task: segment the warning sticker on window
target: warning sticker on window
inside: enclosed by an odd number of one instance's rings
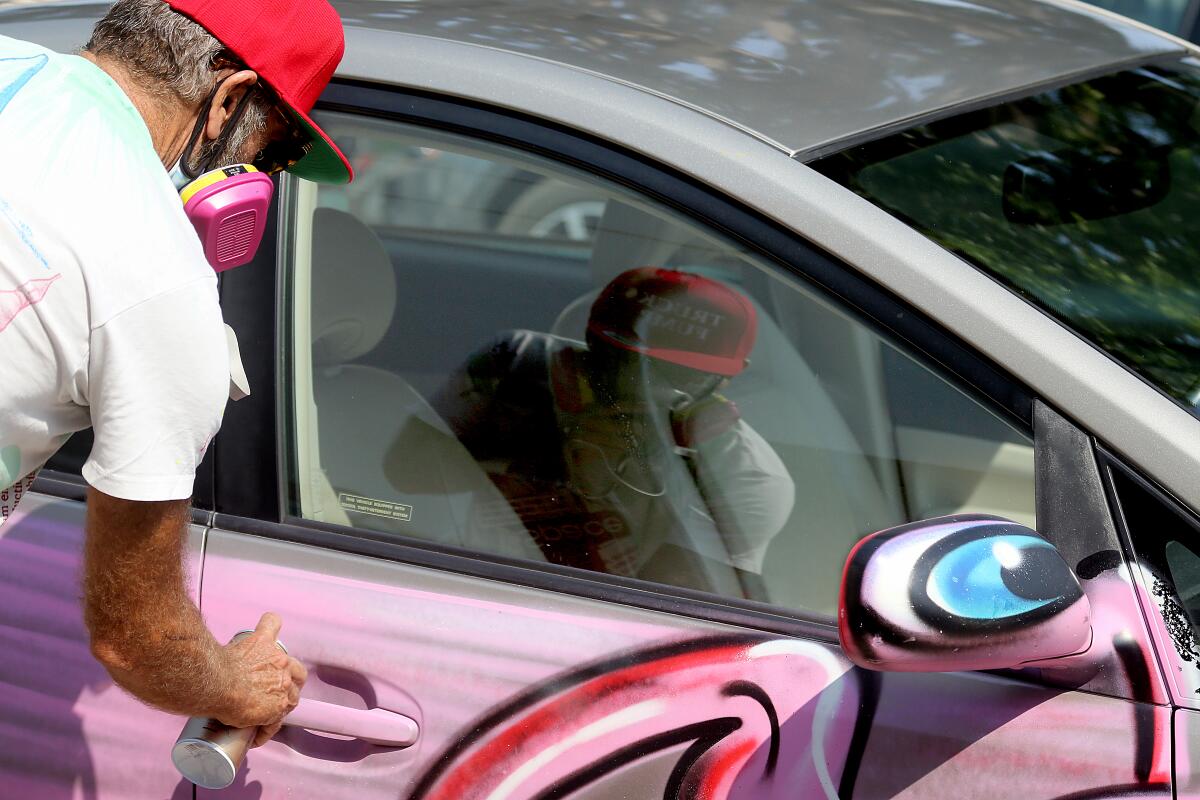
[[[343,493],[339,493],[339,505],[345,510],[393,519],[406,522],[411,521],[412,517],[413,507],[409,505]]]

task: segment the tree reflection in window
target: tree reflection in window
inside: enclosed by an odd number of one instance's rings
[[[1077,329],[1082,334],[1194,411],[1200,399],[1200,232],[1192,216],[1200,205],[1200,72],[1188,61],[1169,66],[1148,66],[1049,91],[1022,100],[937,121],[822,159],[816,168],[893,213],[949,249],[985,269]]]

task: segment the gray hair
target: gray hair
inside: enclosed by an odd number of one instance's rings
[[[189,105],[200,104],[214,88],[214,69],[221,58],[237,61],[219,41],[200,25],[174,10],[163,0],[117,0],[95,26],[85,49],[94,55],[111,58],[120,62],[143,89],[160,98],[175,98]],[[249,92],[249,103],[238,124],[229,136],[222,154],[232,158],[241,150],[250,136],[264,128],[270,111],[270,101],[259,92]],[[217,141],[206,141],[199,149],[198,160],[214,151]]]

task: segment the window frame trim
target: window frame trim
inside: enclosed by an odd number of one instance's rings
[[[837,257],[825,252],[803,236],[670,167],[584,133],[543,120],[465,100],[364,81],[335,78],[317,104],[317,111],[332,111],[407,123],[512,147],[584,171],[629,188],[750,249],[784,275],[812,287],[852,313],[856,321],[889,340],[898,341],[949,377],[955,386],[1034,439],[1033,394],[1025,384],[910,304]],[[292,194],[289,176],[282,183],[277,204],[275,272],[261,268],[259,281],[269,274],[274,283],[274,349],[254,353],[261,367],[268,360],[274,377],[272,413],[258,412],[258,423],[274,431],[275,453],[266,454],[276,474],[273,520],[234,501],[221,488],[238,482],[239,474],[252,468],[253,458],[238,459],[236,469],[219,470],[214,528],[315,546],[658,611],[837,643],[835,620],[819,613],[569,567],[531,562],[300,518],[289,512],[290,479],[286,475],[290,412],[284,405],[289,397],[290,320],[286,261],[290,256],[287,236],[295,229],[290,207],[283,204]],[[222,432],[214,446],[220,451],[231,438]]]

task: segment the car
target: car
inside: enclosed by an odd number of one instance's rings
[[[76,597],[83,524],[85,435],[63,447],[0,535],[0,796],[26,798],[606,798],[1179,798],[1200,796],[1200,480],[1200,288],[1195,277],[1199,68],[1191,44],[1069,0],[810,0],[334,2],[346,25],[347,54],[315,113],[357,167],[353,185],[324,187],[283,176],[259,256],[219,279],[224,317],[237,334],[251,395],[231,405],[198,477],[187,556],[194,596],[215,636],[228,640],[270,608],[283,616],[282,642],[310,668],[300,714],[270,744],[251,752],[224,796],[181,779],[169,754],[184,721],[139,705],[92,660]],[[34,3],[0,9],[0,32],[66,51],[85,41],[102,4]]]

